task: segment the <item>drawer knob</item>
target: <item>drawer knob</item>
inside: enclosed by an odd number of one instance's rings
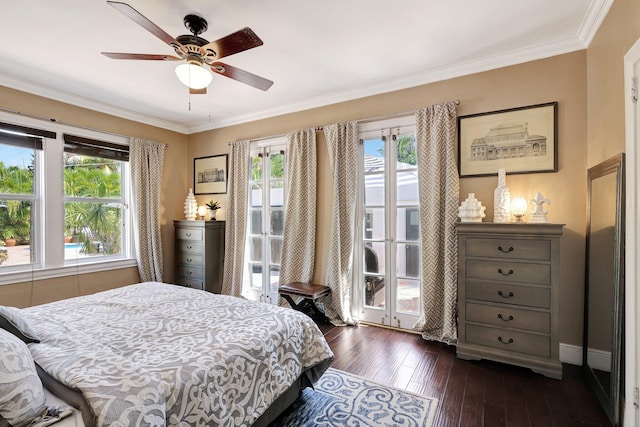
[[[192,246],[191,245],[187,245],[187,249],[192,249]]]
[[[514,296],[513,292],[509,292],[506,296],[502,291],[498,291],[498,295],[504,298],[510,298]]]
[[[513,251],[515,249],[511,246],[505,250],[502,246],[498,246],[498,250],[504,253],[509,253]]]
[[[188,237],[191,237],[193,235],[190,233],[186,233],[187,238]]]
[[[191,258],[187,258],[187,262],[191,263],[192,261],[192,259]]]
[[[188,276],[192,275],[192,271],[187,271],[187,273],[186,271],[187,275],[190,275]]]
[[[514,272],[511,268],[508,272],[504,272],[500,267],[498,270],[498,272],[504,276],[508,276],[513,274]]]
[[[506,341],[500,336],[497,338],[499,342],[506,345],[511,344],[514,342],[512,338],[510,338]]]
[[[500,312],[497,317],[502,320],[506,322],[506,321],[510,321],[514,319],[512,315],[508,315],[510,316],[507,318],[505,318]]]

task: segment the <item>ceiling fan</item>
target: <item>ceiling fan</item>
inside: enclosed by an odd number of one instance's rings
[[[212,72],[238,81],[266,92],[274,82],[246,71],[218,61],[221,58],[263,45],[262,41],[251,29],[247,27],[214,41],[210,42],[198,36],[208,29],[207,21],[198,15],[190,14],[185,16],[183,20],[185,27],[193,34],[181,35],[174,38],[148,19],[127,3],[114,1],[106,1],[113,7],[140,25],[174,49],[176,55],[105,52],[100,52],[111,59],[139,60],[185,61],[176,68],[176,73],[180,81],[190,88],[190,93],[197,94],[206,93],[206,88],[211,81],[212,76],[205,67],[209,68]]]

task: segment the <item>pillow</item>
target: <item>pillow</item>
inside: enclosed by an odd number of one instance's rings
[[[19,309],[14,307],[0,306],[0,328],[4,329],[21,339],[21,340],[27,344],[32,343],[38,343],[40,342],[36,335],[21,314]]]
[[[45,392],[41,381],[37,374],[34,361],[26,344],[14,335],[0,328],[0,415],[14,426],[27,422],[39,416],[47,409],[45,405]]]

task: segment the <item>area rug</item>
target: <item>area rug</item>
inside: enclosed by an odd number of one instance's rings
[[[431,427],[433,423],[438,403],[437,399],[418,395],[391,387],[338,370],[330,368],[323,375],[313,389],[307,388],[285,413],[272,423],[269,427],[336,426],[362,427],[371,426],[400,426]]]

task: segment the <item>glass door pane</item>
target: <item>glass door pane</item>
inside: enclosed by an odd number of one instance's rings
[[[246,255],[249,277],[245,293],[248,298],[278,304],[278,291],[284,226],[285,204],[285,158],[283,148],[265,147],[253,150],[251,157],[250,196],[249,197],[249,218]]]
[[[400,135],[398,130],[393,128],[382,132],[380,137],[363,137],[363,146],[361,210],[362,215],[361,244],[362,256],[361,260],[363,320],[410,330],[420,316],[420,223],[418,192],[416,139],[413,130]]]

